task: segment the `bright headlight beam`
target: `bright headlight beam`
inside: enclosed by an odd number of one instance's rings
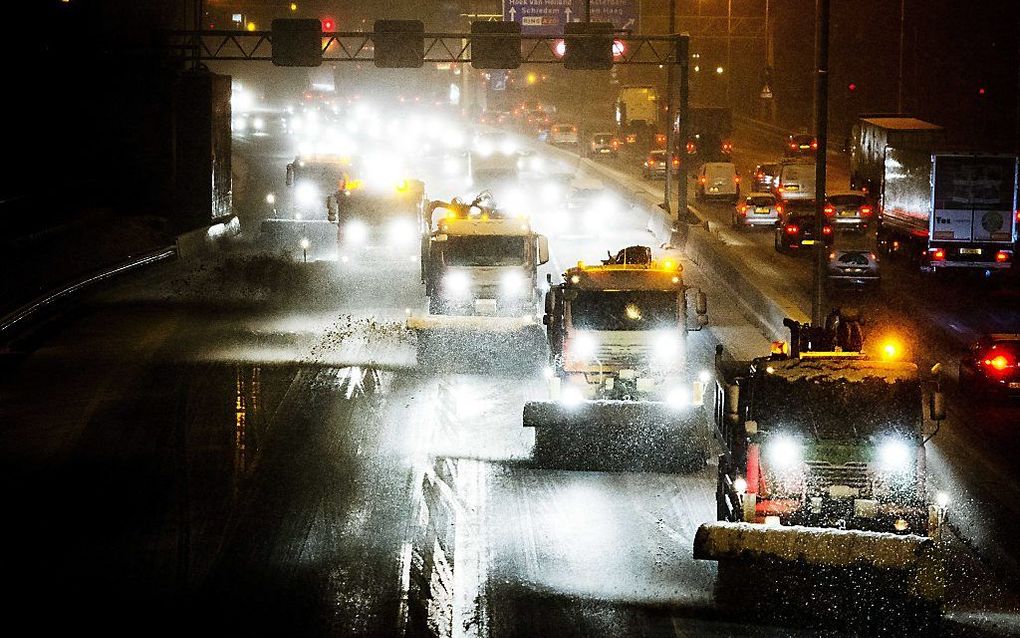
[[[502,276],[501,283],[501,288],[504,294],[513,295],[519,294],[524,289],[524,279],[520,272],[514,271],[508,271]]]
[[[771,464],[777,469],[790,469],[796,466],[801,460],[801,445],[799,441],[787,435],[778,435],[768,443],[767,452],[767,457]]]
[[[318,190],[315,185],[309,182],[300,182],[296,188],[296,196],[299,202],[303,205],[312,205],[318,200],[319,196]]]
[[[444,286],[447,292],[454,294],[462,294],[468,291],[470,285],[470,281],[466,273],[458,271],[454,271],[448,273],[444,278]]]
[[[367,239],[368,231],[364,223],[358,220],[352,220],[347,223],[345,227],[344,239],[349,243],[353,243],[358,244],[362,243]]]
[[[575,355],[583,359],[589,359],[594,356],[597,350],[597,343],[595,339],[592,335],[584,333],[577,334],[573,341],[573,350]]]
[[[906,442],[898,439],[889,439],[882,443],[879,449],[879,461],[883,469],[890,471],[901,471],[909,469],[912,454],[910,447]]]

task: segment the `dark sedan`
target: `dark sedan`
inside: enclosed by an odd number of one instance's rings
[[[810,249],[816,244],[822,242],[827,246],[832,246],[834,235],[832,224],[827,223],[822,226],[821,232],[817,232],[816,218],[813,210],[814,202],[806,202],[805,206],[791,207],[792,202],[781,203],[780,218],[776,224],[775,237],[775,248],[777,252],[788,254],[800,252],[802,248]]]

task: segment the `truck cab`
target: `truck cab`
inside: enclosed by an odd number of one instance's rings
[[[842,320],[842,327],[821,330],[786,320],[792,331],[790,344],[776,343],[771,354],[746,362],[723,361],[718,355],[715,401],[716,434],[725,452],[720,456],[717,500],[718,520],[776,525],[794,525],[934,536],[940,519],[938,508],[930,504],[925,485],[925,394],[929,394],[929,418],[937,423],[945,415],[940,391],[925,392],[916,364],[894,359],[892,346],[882,344],[887,357],[872,357],[862,351],[863,337],[857,322]]]
[[[564,397],[612,399],[625,397],[654,396],[661,400],[679,402],[690,399],[690,390],[683,385],[681,378],[685,369],[686,337],[689,329],[687,290],[682,275],[682,267],[673,260],[653,261],[649,247],[634,246],[622,250],[599,265],[589,266],[581,263],[565,272],[563,283],[551,286],[545,297],[545,322],[555,377],[562,381],[559,391]],[[704,325],[707,311],[704,294],[697,291],[695,330]]]
[[[549,251],[547,238],[533,231],[527,219],[503,214],[488,197],[480,197],[470,204],[432,201],[427,208],[427,214],[431,217],[430,232],[422,238],[422,278],[429,301],[429,314],[490,315],[515,316],[534,313],[537,296],[537,267],[549,261]]]

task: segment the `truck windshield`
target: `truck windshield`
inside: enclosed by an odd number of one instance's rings
[[[526,258],[526,236],[457,236],[451,235],[445,243],[443,253],[445,264],[452,266],[508,266],[525,264]]]
[[[571,322],[574,329],[617,331],[652,330],[676,327],[679,315],[678,308],[678,294],[674,291],[579,291],[576,299],[570,301]]]
[[[760,431],[783,429],[802,433],[807,436],[823,439],[863,439],[875,434],[898,432],[905,435],[920,433],[921,424],[921,391],[918,382],[897,381],[892,383],[881,379],[866,379],[862,381],[840,381],[820,382],[809,380],[789,381],[771,374],[758,376],[753,388],[753,418],[758,422]]]

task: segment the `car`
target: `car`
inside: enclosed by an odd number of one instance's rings
[[[983,336],[969,347],[965,356],[961,358],[959,368],[959,383],[963,392],[987,392],[1020,398],[1020,333],[991,333]]]
[[[754,174],[754,180],[751,185],[752,190],[756,192],[771,192],[773,184],[779,174],[780,164],[777,162],[760,164],[755,167]]]
[[[643,165],[643,177],[646,179],[665,179],[666,161],[666,150],[651,150]],[[678,176],[680,163],[679,158],[674,157],[672,163],[673,164],[672,171],[674,176]]]
[[[860,288],[876,288],[880,283],[880,277],[878,257],[874,252],[866,248],[858,248],[836,247],[829,254],[827,268],[826,283],[831,288],[847,287]]]
[[[579,142],[578,129],[576,125],[567,123],[557,123],[550,127],[548,136],[548,140],[552,145],[569,146],[577,146]]]
[[[739,185],[740,178],[733,163],[729,162],[705,162],[698,171],[696,196],[699,201],[709,199],[726,199],[735,205],[739,199],[740,190]]]
[[[747,196],[744,201],[736,206],[733,214],[732,223],[735,228],[759,227],[766,226],[773,227],[779,219],[778,201],[773,194],[758,192]]]
[[[784,157],[815,157],[818,145],[817,140],[813,135],[807,134],[792,134],[789,137],[786,145],[784,149]]]
[[[589,155],[593,157],[606,156],[617,157],[619,148],[619,142],[612,133],[602,132],[593,134],[590,140],[588,149]]]
[[[861,191],[849,191],[826,195],[824,212],[832,221],[837,229],[847,229],[863,231],[869,227],[873,218],[873,209],[869,202],[865,193]]]
[[[831,224],[826,223],[822,226],[821,233],[817,233],[816,214],[814,201],[808,200],[794,200],[788,202],[780,201],[778,204],[780,217],[776,224],[775,233],[775,248],[777,252],[787,254],[798,252],[803,248],[810,248],[820,241],[827,245],[832,245],[834,236],[834,230]]]

